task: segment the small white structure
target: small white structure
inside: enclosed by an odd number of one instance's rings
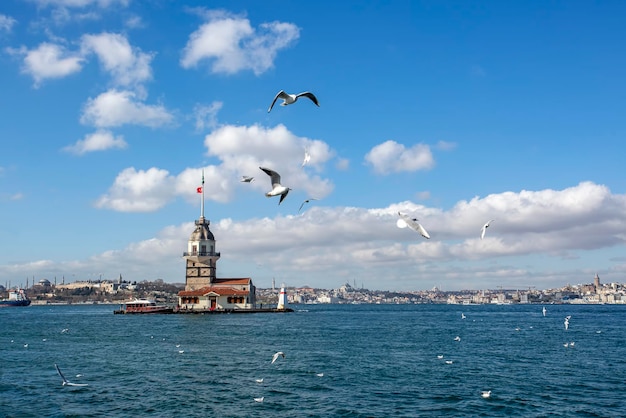
[[[282,310],[286,309],[288,303],[287,300],[287,296],[284,283],[282,285],[280,291],[277,307],[277,310]]]

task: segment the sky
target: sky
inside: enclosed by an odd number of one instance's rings
[[[107,279],[185,281],[185,262],[182,256],[201,211],[201,194],[196,193],[204,175],[204,214],[216,239],[218,277],[251,277],[258,288],[281,284],[331,289],[346,284],[376,290],[542,289],[592,282],[596,272],[603,283],[626,282],[626,83],[625,1],[340,1],[295,2],[275,1],[4,0],[0,12],[0,283],[24,286],[45,278],[53,282]],[[268,167],[280,173],[282,184],[292,189],[280,206],[278,197],[266,198],[271,179],[258,167]],[[305,97],[288,106],[269,106],[280,89],[292,94],[309,91],[318,98],[319,107]],[[418,220],[431,237],[398,227],[399,211]],[[480,227],[493,218],[483,240]],[[243,175],[255,177],[251,184],[239,181]],[[303,167],[305,149],[312,157]]]

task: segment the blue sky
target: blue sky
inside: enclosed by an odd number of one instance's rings
[[[205,172],[205,209],[220,252],[217,277],[252,277],[258,287],[270,287],[273,279],[291,286],[335,288],[347,282],[372,289],[406,290],[550,287],[591,282],[596,271],[604,282],[626,282],[626,179],[624,168],[626,124],[624,71],[626,34],[621,17],[626,15],[626,4],[618,1],[486,2],[441,1],[339,2],[229,1],[225,2],[106,0],[6,0],[0,9],[0,284],[26,284],[26,278],[58,280],[110,279],[184,281],[183,252],[201,208],[197,189]],[[306,99],[266,112],[278,90],[294,93],[311,90],[319,100],[319,108]],[[265,198],[271,182],[259,165],[279,171],[283,184],[293,189],[280,206],[277,197]],[[432,238],[396,226],[398,210],[418,219]],[[481,241],[480,228],[490,219],[495,219]],[[252,183],[240,183],[242,174],[256,177]],[[305,147],[311,155],[310,163],[302,166]],[[299,211],[302,201],[316,197]]]

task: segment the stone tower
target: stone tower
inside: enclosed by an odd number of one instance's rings
[[[187,251],[183,253],[183,257],[186,261],[186,273],[185,290],[189,291],[199,289],[206,286],[209,286],[216,281],[216,265],[217,261],[220,257],[220,253],[216,251],[214,234],[209,230],[210,221],[204,217],[204,172],[202,178],[202,186],[196,190],[201,194],[201,214],[199,219],[195,221],[195,229],[189,238]]]

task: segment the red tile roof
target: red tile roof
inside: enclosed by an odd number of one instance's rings
[[[236,289],[231,287],[223,286],[207,286],[202,288],[194,290],[186,291],[180,291],[177,296],[205,296],[212,292],[220,296],[246,296],[250,294],[249,290],[244,290]]]

